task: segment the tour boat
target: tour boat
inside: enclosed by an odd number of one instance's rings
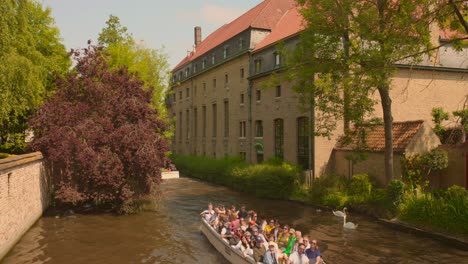
[[[161,173],[161,177],[163,180],[166,179],[170,179],[179,178],[179,171],[162,171]]]
[[[230,263],[237,264],[255,264],[256,262],[250,256],[246,257],[243,256],[242,252],[232,247],[224,240],[221,237],[205,220],[201,219],[202,224],[201,225],[201,231],[217,251],[223,255]]]

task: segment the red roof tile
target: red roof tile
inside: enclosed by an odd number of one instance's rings
[[[422,120],[418,120],[416,121],[394,122],[393,125],[393,150],[396,152],[403,152],[416,134],[420,130],[423,125],[424,121]],[[372,129],[366,130],[367,134],[365,139],[366,149],[372,151],[383,151],[385,148],[385,136],[383,124],[382,126],[378,126]],[[356,136],[351,144],[345,145],[338,143],[335,149],[351,150],[356,148],[357,136]]]
[[[177,65],[174,67],[173,71],[178,69],[187,63],[205,54],[212,49],[240,33],[250,27],[260,29],[273,30],[285,12],[295,6],[295,0],[265,0],[236,19],[228,24],[224,25],[212,33],[197,46],[194,52],[192,52]]]
[[[257,51],[295,34],[303,30],[304,29],[303,18],[299,11],[297,7],[295,7],[284,14],[276,27],[266,38],[255,47],[254,51]]]

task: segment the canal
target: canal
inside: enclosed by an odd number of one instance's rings
[[[468,263],[468,251],[460,250],[430,239],[422,238],[390,229],[357,215],[350,215],[348,220],[360,224],[357,230],[348,231],[342,229],[342,219],[334,216],[329,211],[319,212],[314,208],[289,202],[257,199],[251,196],[231,191],[225,188],[204,183],[185,178],[164,181],[162,185],[163,200],[157,210],[129,216],[99,215],[76,215],[62,218],[44,217],[33,226],[3,260],[0,264],[42,263],[59,264],[66,263],[71,264],[85,263],[89,264],[120,263],[227,263],[199,232],[199,212],[205,208],[208,202],[239,205],[243,204],[268,218],[278,218],[283,224],[288,223],[321,243],[327,263]]]

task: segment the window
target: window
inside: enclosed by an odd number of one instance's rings
[[[298,165],[302,166],[303,169],[309,169],[309,134],[308,127],[309,119],[306,117],[301,117],[297,119],[297,136],[298,134],[297,143],[297,153]]]
[[[281,97],[281,85],[277,85],[276,88],[276,94],[275,92],[276,96],[277,97]]]
[[[225,85],[227,85],[229,82],[229,75],[226,73],[224,77],[225,77],[224,80]]]
[[[261,101],[261,91],[262,90],[258,89],[256,91],[256,100],[257,102]]]
[[[188,77],[189,73],[189,68],[186,68],[185,71],[185,77]]]
[[[212,118],[213,122],[212,133],[212,137],[217,137],[217,107],[216,103],[212,105]]]
[[[255,120],[255,137],[259,137],[259,138],[263,137],[263,122],[261,120],[257,120],[256,122]]]
[[[229,46],[225,46],[223,52],[223,59],[226,59],[229,55]]]
[[[186,91],[186,98],[190,97],[189,96],[189,89],[187,86]]]
[[[240,78],[243,79],[244,77],[244,68],[241,68],[240,71]]]
[[[284,126],[283,119],[275,119],[274,122],[274,136],[275,156],[282,159],[283,159],[284,155]]]
[[[224,102],[224,137],[229,137],[229,102],[230,101],[226,100]]]
[[[175,84],[177,81],[177,76],[175,75],[173,75],[173,83]]]
[[[198,64],[196,62],[193,67],[193,72],[196,73],[197,72],[197,68]]]
[[[239,133],[239,137],[242,138],[246,138],[246,121],[241,121],[240,124],[239,129],[240,127]]]
[[[190,133],[189,127],[190,129],[190,121],[189,116],[190,118],[189,111],[190,110],[186,110],[186,139],[190,139],[190,135],[189,131]]]
[[[176,102],[177,97],[175,92],[173,95],[173,101]]]
[[[214,78],[213,81],[213,88],[216,88],[216,78]]]
[[[179,112],[179,141],[182,141],[183,135],[182,137],[183,132],[182,123],[183,125],[182,112]]]
[[[195,140],[198,136],[198,108],[194,108],[193,113],[193,120],[194,124],[193,129],[194,131],[193,132]]]
[[[215,63],[215,53],[213,53],[211,57],[211,64],[214,65]]]
[[[179,81],[182,80],[182,72],[179,72]]]
[[[254,61],[255,65],[255,69],[254,67],[255,73],[260,73],[261,71],[262,64],[262,60],[261,59],[257,59]]]
[[[246,161],[246,152],[240,152],[239,155],[242,160]]]
[[[244,47],[244,39],[242,38],[240,38],[239,41],[238,45],[239,43],[239,50],[242,50]]]
[[[202,106],[202,137],[205,138],[206,138],[206,106]]]
[[[274,54],[275,66],[276,67],[280,66],[281,62],[281,57],[279,52],[275,52]]]
[[[240,96],[240,104],[242,104],[243,106],[244,102],[244,95],[243,92]]]
[[[202,62],[202,69],[205,69],[206,65],[206,59],[203,59]]]
[[[179,100],[182,100],[182,91],[179,91]]]

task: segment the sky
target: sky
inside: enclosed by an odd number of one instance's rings
[[[60,30],[66,49],[86,47],[89,38],[96,44],[98,35],[105,26],[105,23],[111,14],[120,18],[121,25],[125,26],[137,41],[143,41],[146,47],[156,49],[164,48],[164,52],[168,55],[171,68],[186,56],[188,51],[192,49],[194,38],[194,26],[201,26],[203,39],[222,25],[228,23],[261,2],[261,0],[234,0],[229,1],[215,0],[102,0],[82,0],[78,1],[66,0],[38,0],[46,7],[51,8],[55,23]]]

